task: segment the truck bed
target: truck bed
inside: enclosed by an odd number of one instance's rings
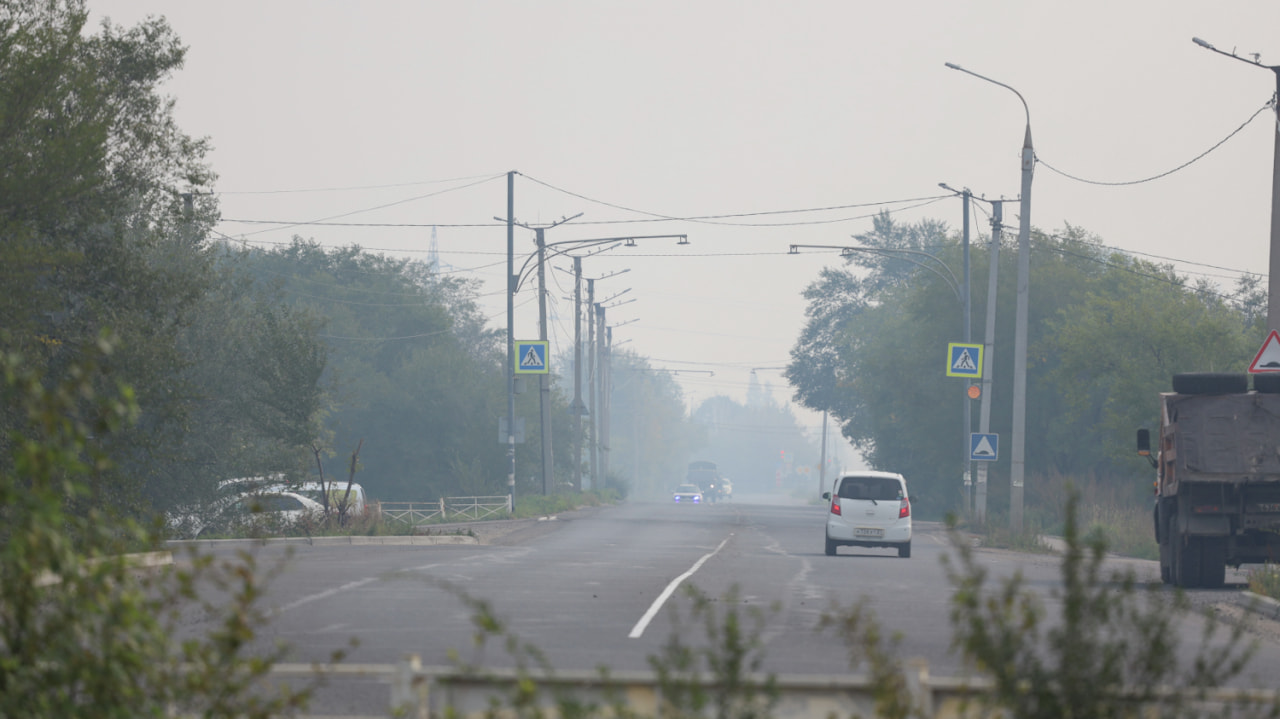
[[[1165,457],[1164,461],[1171,461],[1178,482],[1280,483],[1280,394],[1250,392],[1246,394],[1214,395],[1166,395],[1163,405],[1166,413],[1165,430],[1173,445],[1172,457]]]

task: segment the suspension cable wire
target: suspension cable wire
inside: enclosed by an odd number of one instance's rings
[[[397,201],[341,213],[325,217],[312,221],[289,221],[272,223],[280,226],[267,228],[247,233],[246,236],[318,223],[387,208],[477,186],[504,177],[506,173],[490,176],[469,183],[403,199]],[[226,222],[237,222],[237,220],[222,220]]]
[[[482,178],[489,178],[506,173],[485,173],[460,177],[389,184],[354,186],[315,188],[264,190],[250,190],[232,191],[220,190],[213,193],[220,195],[261,195],[359,191],[389,189],[467,181]]]
[[[594,198],[556,186],[550,183],[522,173],[517,173],[530,181],[560,193],[588,202],[623,211],[648,216],[644,219],[586,222],[575,224],[618,224],[632,222],[683,221],[707,224],[735,226],[787,226],[817,224],[826,224],[862,218],[850,218],[833,220],[805,221],[790,223],[751,223],[725,222],[721,220],[741,218],[822,212],[889,205],[914,203],[923,201],[927,204],[951,197],[950,193],[945,195],[909,198],[889,201],[847,204],[822,207],[691,216],[678,216],[642,210]]]
[[[1250,116],[1246,121],[1225,137],[1208,149],[1184,163],[1165,172],[1138,180],[1122,181],[1100,181],[1083,178],[1063,171],[1049,164],[1040,157],[1038,152],[1035,156],[1035,161],[1050,170],[1066,178],[1087,184],[1103,186],[1127,186],[1147,183],[1173,174],[1191,165],[1216,150],[1239,133],[1256,119],[1265,110],[1276,107],[1276,99],[1274,95],[1270,100]]]

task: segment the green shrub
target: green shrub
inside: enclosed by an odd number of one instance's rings
[[[1260,568],[1251,569],[1248,573],[1248,582],[1249,590],[1256,594],[1280,600],[1280,566],[1268,563]]]
[[[67,383],[49,389],[17,356],[0,356],[5,410],[26,421],[9,439],[10,460],[0,472],[0,524],[4,533],[0,548],[0,717],[166,717],[175,712],[210,717],[275,717],[304,707],[315,683],[297,689],[265,686],[270,669],[285,649],[250,650],[266,614],[260,606],[264,588],[252,556],[245,554],[227,562],[192,554],[189,568],[168,567],[139,573],[121,552],[133,546],[158,546],[159,536],[152,530],[98,509],[94,475],[108,467],[100,448],[110,434],[138,415],[130,389],[113,386],[86,361],[71,369]],[[203,608],[215,627],[206,635],[175,642],[185,612]],[[95,350],[101,357],[110,354],[110,345],[103,340]],[[217,603],[202,599],[197,587],[218,597]]]

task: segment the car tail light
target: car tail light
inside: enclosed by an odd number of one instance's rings
[[[899,516],[900,519],[910,517],[910,507],[909,500],[904,497],[901,501],[900,505]]]
[[[836,515],[840,515],[842,514],[840,505],[838,499],[832,501],[831,508],[831,513]]]

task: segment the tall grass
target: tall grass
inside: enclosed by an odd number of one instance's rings
[[[1076,476],[1053,473],[1027,478],[1026,485],[1023,530],[1015,532],[1009,528],[1007,508],[1002,507],[992,513],[986,525],[967,527],[970,531],[982,535],[984,545],[1027,551],[1044,551],[1039,536],[1044,535],[1061,535],[1064,527],[1065,513],[1071,491],[1077,492],[1077,520],[1085,536],[1102,538],[1109,552],[1144,559],[1158,559],[1158,547],[1155,541],[1151,518],[1151,501],[1148,484],[1135,480],[1131,483],[1104,479],[1094,475]],[[994,488],[993,496],[999,497],[999,488]]]

